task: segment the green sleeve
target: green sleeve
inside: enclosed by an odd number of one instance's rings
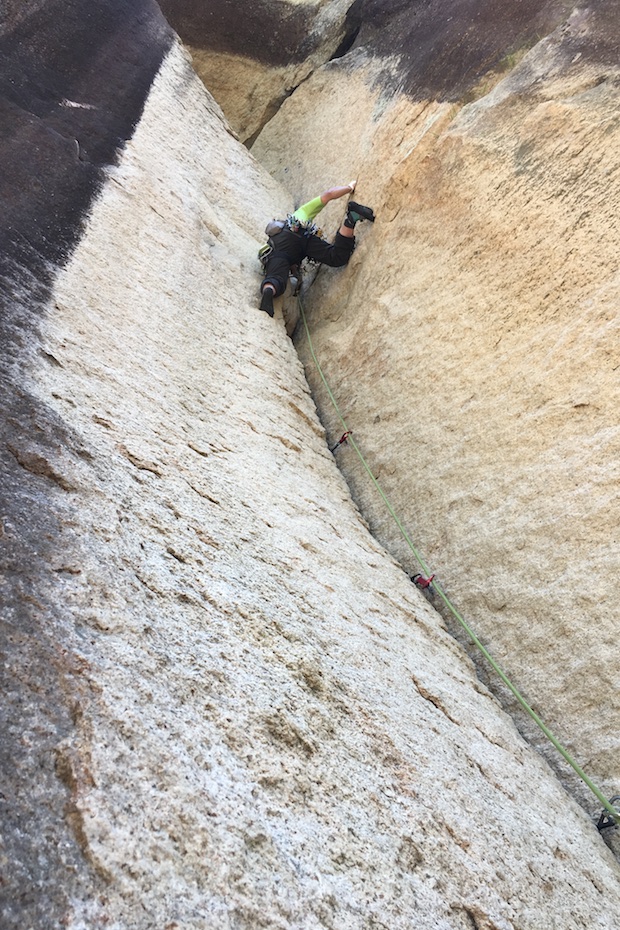
[[[325,205],[322,201],[320,196],[319,196],[299,207],[292,215],[303,222],[304,222],[313,220],[323,208]]]

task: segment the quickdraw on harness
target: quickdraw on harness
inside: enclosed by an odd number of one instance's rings
[[[269,222],[265,228],[265,233],[268,237],[268,241],[258,250],[258,258],[264,268],[270,256],[273,252],[275,248],[275,244],[272,237],[276,235],[286,226],[286,221],[274,219]]]
[[[264,268],[269,258],[274,251],[276,247],[273,237],[277,235],[285,228],[297,235],[308,237],[314,235],[322,237],[322,230],[314,223],[310,220],[304,221],[294,216],[294,214],[288,214],[286,220],[282,220],[274,219],[268,223],[265,229],[265,233],[268,237],[268,241],[258,250],[258,258]],[[305,260],[310,261],[307,257]]]
[[[293,233],[307,237],[314,235],[320,236],[322,232],[316,224],[311,220],[301,220],[293,214],[288,214],[284,225]]]
[[[333,453],[337,450],[339,446],[347,444],[348,437],[352,434],[352,431],[345,432],[334,446],[330,448],[330,452]]]

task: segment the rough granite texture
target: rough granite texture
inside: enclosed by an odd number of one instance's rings
[[[608,52],[617,35],[616,2],[575,12],[550,35],[488,75],[458,103],[383,93],[382,82],[388,65],[361,48],[320,70],[290,98],[258,139],[252,152],[300,199],[339,177],[360,177],[356,198],[376,208],[375,227],[362,227],[358,249],[344,274],[321,271],[306,298],[317,351],[349,425],[395,508],[425,558],[465,616],[528,699],[608,797],[620,793],[617,629],[620,569],[618,483],[619,332],[620,72]],[[411,572],[418,567],[353,452],[342,448],[337,459],[374,534]],[[519,725],[547,757],[569,788],[591,812],[598,804],[536,729],[517,714]],[[313,367],[302,333],[298,342],[332,442],[343,432]],[[321,108],[322,134],[314,132],[311,115]]]
[[[7,309],[2,299],[8,282],[21,289],[33,289],[33,277],[39,287],[53,277],[56,265],[66,259],[82,234],[81,219],[103,181],[102,170],[115,159],[118,149],[133,131],[153,79],[174,37],[155,0],[16,0],[2,0],[0,22],[0,200],[0,258],[2,326],[6,325]]]
[[[39,826],[41,870],[61,828],[72,843],[65,906],[46,919],[41,904],[44,883],[34,886],[30,903],[8,896],[3,903],[3,928],[245,930],[250,928],[432,930],[615,930],[620,920],[619,867],[590,821],[477,678],[471,662],[397,563],[369,533],[330,454],[299,363],[278,311],[274,321],[256,310],[258,271],[255,257],[265,219],[291,207],[291,200],[234,138],[178,48],[174,47],[156,81],[139,127],[94,207],[82,244],[57,282],[39,353],[31,353],[27,381],[34,397],[62,423],[72,441],[33,453],[28,432],[15,442],[15,455],[32,480],[47,484],[62,541],[54,547],[54,574],[38,597],[70,706],[64,734],[41,760],[42,774],[64,786],[65,806],[50,792]],[[362,397],[367,365],[381,348],[370,328],[366,351],[354,359]],[[351,270],[330,277],[336,295],[351,285],[369,246],[366,239]],[[18,887],[20,860],[4,858],[5,883]],[[360,325],[353,289],[350,326]],[[48,716],[56,714],[56,694],[50,692]],[[46,727],[41,703],[36,724]]]
[[[226,0],[161,0],[160,7],[191,53],[194,68],[226,114],[231,126],[243,141],[250,142],[277,111],[282,102],[318,67],[350,46],[358,32],[358,24],[347,21],[347,13],[354,0],[247,0],[233,3]]]

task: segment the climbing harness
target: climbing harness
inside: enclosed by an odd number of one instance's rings
[[[265,228],[265,233],[269,240],[258,249],[258,258],[264,268],[269,258],[274,251],[276,246],[272,238],[279,234],[285,227],[295,234],[305,237],[309,237],[313,235],[322,237],[323,231],[314,223],[310,220],[303,221],[296,217],[292,214],[288,214],[286,220],[281,220],[275,219],[268,222]]]
[[[311,220],[302,220],[292,214],[288,214],[284,225],[292,232],[305,237],[309,237],[312,235],[319,235],[320,231],[317,225]]]
[[[282,231],[287,224],[286,220],[279,220],[275,218],[268,222],[264,231],[268,238],[267,242],[258,249],[258,258],[264,269],[269,258],[275,250],[275,245],[273,237]]]
[[[264,268],[270,256],[274,250],[274,246],[271,240],[270,240],[261,247],[258,252],[258,258]]]
[[[316,355],[309,328],[301,295],[298,295],[298,302],[311,356],[334,409],[345,431],[346,436],[390,513],[423,573],[412,576],[412,581],[421,587],[435,592],[452,615],[466,632],[468,636],[515,698],[521,707],[531,718],[563,758],[603,806],[603,810],[597,826],[599,831],[620,823],[620,805],[620,795],[614,796],[611,800],[607,800],[602,792],[587,775],[530,705],[494,659],[439,584],[430,573],[422,557],[367,462],[346,423]],[[343,444],[341,439],[331,451]]]

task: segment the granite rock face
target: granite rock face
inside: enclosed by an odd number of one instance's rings
[[[49,822],[62,817],[84,859],[77,862],[62,925],[73,927],[411,927],[540,927],[541,914],[560,927],[588,927],[601,891],[607,901],[597,925],[612,928],[620,913],[616,863],[589,821],[476,678],[472,665],[398,565],[370,536],[329,453],[299,363],[281,321],[257,312],[255,254],[265,213],[286,207],[286,196],[229,134],[218,110],[175,48],[158,76],[139,127],[93,209],[84,239],[54,287],[54,306],[42,330],[42,349],[57,362],[29,367],[31,390],[83,444],[82,461],[50,459],[65,483],[55,493],[66,543],[49,596],[61,618],[48,629],[61,653],[72,718],[47,760],[68,795],[64,809],[50,801]],[[8,925],[19,926],[20,909],[4,909]]]
[[[282,108],[252,149],[298,200],[325,185],[325,163],[334,177],[360,176],[358,198],[373,205],[379,218],[372,229],[362,227],[354,260],[342,276],[321,272],[307,297],[317,349],[348,422],[402,520],[453,599],[524,694],[608,796],[619,793],[617,688],[620,669],[614,647],[618,618],[618,308],[620,71],[611,50],[618,48],[618,2],[575,11],[533,45],[526,29],[524,43],[466,88],[460,67],[438,88],[418,73],[417,58],[392,60],[377,47],[379,28],[344,58],[320,70]],[[405,566],[417,571],[415,561],[355,457],[344,453],[338,460],[374,533]],[[518,723],[553,764],[569,789],[591,808],[593,799],[526,719]],[[300,340],[330,437],[343,431]],[[323,133],[317,137],[308,116],[321,108]],[[400,81],[407,93],[385,92],[389,73],[392,88]]]
[[[0,536],[2,679],[1,739],[2,779],[2,918],[2,926],[59,927],[72,896],[84,894],[94,880],[83,853],[78,814],[71,800],[71,775],[58,756],[58,748],[73,729],[84,689],[84,661],[75,658],[65,641],[73,626],[62,597],[65,583],[80,566],[74,552],[80,532],[80,518],[67,502],[90,456],[82,440],[44,398],[35,397],[25,369],[61,364],[41,345],[40,326],[53,307],[52,288],[55,271],[82,236],[84,218],[109,166],[137,123],[153,79],[174,37],[154,2],[132,3],[67,0],[62,3],[3,2],[0,29],[0,192],[2,203],[0,216]]]
[[[469,658],[393,557],[371,536],[327,447],[303,371],[278,310],[274,321],[257,311],[257,252],[265,220],[290,209],[293,199],[240,144],[156,11],[143,7],[138,35],[159,36],[160,68],[150,40],[142,87],[152,84],[100,159],[93,200],[67,206],[70,183],[50,177],[48,238],[68,243],[63,253],[48,253],[32,233],[33,253],[14,257],[3,280],[3,317],[11,338],[3,362],[1,527],[3,654],[4,660],[1,923],[9,930],[281,928],[419,928],[423,930],[616,928],[620,917],[617,864],[591,822],[480,681]],[[352,286],[348,269],[314,284],[332,315],[330,296]],[[10,233],[30,229],[26,210],[15,211]],[[352,270],[359,269],[372,240],[361,237]],[[24,145],[18,150],[24,170],[31,154]],[[126,61],[140,62],[140,39]],[[447,116],[438,104],[434,128]],[[28,183],[18,187],[27,207]],[[86,75],[97,60],[85,55]]]
[[[194,68],[225,111],[234,130],[249,145],[283,102],[319,68],[331,60],[341,60],[353,46],[367,50],[384,68],[379,79],[384,93],[405,91],[415,99],[458,99],[515,51],[546,34],[574,8],[564,0],[524,0],[507,8],[500,0],[467,0],[456,5],[445,0],[282,0],[248,0],[235,4],[222,0],[161,0],[160,6],[191,53]],[[311,125],[319,136],[323,133],[320,101]],[[608,41],[606,51],[613,61],[614,44]]]
[[[160,6],[192,55],[193,66],[217,101],[223,108],[232,127],[243,141],[250,142],[277,111],[282,102],[317,68],[334,56],[338,56],[353,43],[358,30],[357,21],[346,18],[353,0],[276,0],[247,0],[241,3],[231,3],[226,0],[161,0]]]
[[[80,219],[102,181],[102,169],[115,159],[117,151],[133,130],[154,76],[174,35],[153,0],[136,0],[129,5],[123,0],[76,0],[23,3],[12,0],[3,3],[0,31],[0,115],[4,129],[0,142],[2,215],[0,219],[1,272],[26,288],[33,276],[44,282],[54,264],[66,257],[80,235]]]

